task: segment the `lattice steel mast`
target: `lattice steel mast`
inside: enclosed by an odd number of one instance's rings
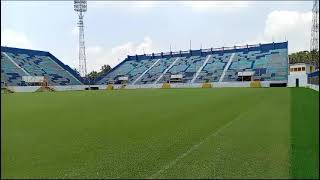
[[[311,34],[310,51],[313,53],[311,54],[318,53],[319,53],[319,0],[314,0],[313,4],[312,15],[312,27]],[[312,63],[317,67],[319,67],[319,61],[316,56],[313,55],[312,59]]]
[[[87,10],[87,1],[85,0],[74,0],[74,9],[78,14],[79,20],[78,24],[79,30],[79,72],[82,77],[87,77],[87,72],[86,57],[85,48],[84,29],[84,24],[83,22],[84,14]]]

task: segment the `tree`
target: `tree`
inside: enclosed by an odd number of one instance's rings
[[[319,51],[312,51],[314,52],[306,51],[298,51],[300,52],[293,53],[289,55],[289,60],[290,64],[297,63],[310,63],[316,65],[318,68],[319,62]]]
[[[109,65],[103,65],[100,70],[99,72],[95,71],[90,72],[88,75],[88,79],[89,79],[91,83],[94,83],[95,79],[104,74],[108,72],[112,69]]]
[[[111,69],[112,68],[108,65],[103,65],[101,68],[101,72],[99,73],[103,74],[110,71]]]
[[[99,76],[98,72],[94,71],[90,72],[88,75],[88,79],[89,77],[90,82],[92,82]]]

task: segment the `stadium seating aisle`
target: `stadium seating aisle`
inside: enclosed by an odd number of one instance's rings
[[[175,58],[162,58],[158,63],[143,76],[137,84],[145,84],[156,81],[156,80],[165,70],[167,68],[174,62]]]
[[[217,82],[222,74],[224,69],[228,62],[232,53],[224,53],[223,55],[219,54],[213,54],[206,64],[203,69],[200,73],[195,82],[201,83],[210,82]]]
[[[105,83],[99,83],[102,82],[106,82],[117,81],[119,77],[126,76],[128,77],[128,83],[130,84],[140,76],[145,71],[154,64],[157,59],[147,59],[139,61],[126,59],[126,60],[117,66],[120,66],[115,68],[107,74],[109,75],[104,77],[100,80],[99,80],[97,84],[107,84]]]

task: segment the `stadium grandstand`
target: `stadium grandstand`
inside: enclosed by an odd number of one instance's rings
[[[215,48],[200,50],[195,50],[144,55],[129,56],[122,62],[112,70],[96,80],[96,84],[100,84],[121,83],[121,79],[128,79],[127,83],[132,85],[137,84],[146,84],[169,83],[171,75],[182,75],[181,83],[197,83],[220,82],[226,82],[243,81],[243,75],[250,76],[249,81],[253,80],[266,81],[278,81],[286,84],[288,73],[288,42],[282,42],[276,43],[253,45],[239,46],[235,46],[231,48]],[[247,73],[242,75],[243,71]]]
[[[81,85],[82,81],[81,77],[73,70],[69,66],[64,64],[54,56],[48,52],[33,50],[21,49],[9,47],[1,47],[1,85],[6,83],[9,86],[27,86],[28,84],[21,78],[24,76],[41,76],[45,77],[50,85],[60,86],[67,85]]]
[[[286,86],[288,79],[288,42],[251,45],[228,47],[205,49],[163,53],[129,56],[109,72],[98,77],[91,88],[105,89],[106,85],[113,84],[115,88],[121,88],[117,84],[124,85],[128,85],[127,88],[160,88],[164,83],[175,84],[171,87],[201,87],[205,83],[213,83],[217,86],[222,85],[222,86],[243,87],[250,86],[249,82],[256,81],[264,83],[264,86],[271,86],[275,84]],[[40,77],[47,80],[48,86],[53,87],[58,90],[74,90],[75,88],[79,90],[87,88],[87,84],[84,79],[75,71],[68,66],[64,64],[49,52],[14,48],[10,47],[1,47],[1,87],[19,87],[20,91],[24,91],[24,86],[40,86],[32,81],[26,82],[27,77],[33,78]]]

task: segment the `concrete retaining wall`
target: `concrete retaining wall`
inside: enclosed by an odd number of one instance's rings
[[[308,83],[308,87],[319,92],[319,85],[309,84]]]
[[[42,86],[10,86],[6,88],[14,92],[34,92],[40,88]]]
[[[213,88],[234,87],[250,87],[250,82],[213,82],[215,83],[211,83],[211,84]],[[69,86],[50,86],[56,91],[67,91],[84,90],[89,87],[88,85],[71,85]],[[13,91],[16,92],[34,92],[42,86],[9,86],[8,89]],[[203,84],[201,83],[172,83],[171,85],[170,83],[170,88],[201,88]],[[132,89],[147,88],[145,89],[152,88],[161,88],[163,84],[145,84],[141,85],[129,85],[125,86],[125,89]],[[269,87],[271,83],[287,83],[287,81],[262,81],[261,83],[262,87]],[[90,85],[91,88],[92,87],[97,87],[101,90],[105,90],[107,87],[107,85]],[[113,85],[114,89],[121,89],[123,85]],[[319,90],[319,86],[313,85],[309,85],[310,88],[317,89]]]

